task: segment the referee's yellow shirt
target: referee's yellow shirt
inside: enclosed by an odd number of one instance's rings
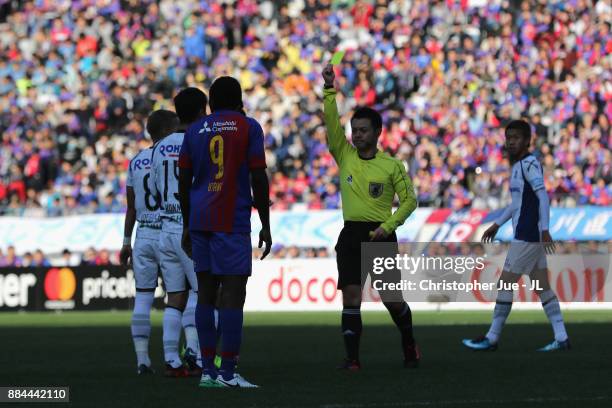
[[[417,204],[414,188],[402,162],[380,151],[377,152],[374,158],[366,160],[359,157],[357,149],[347,142],[339,117],[335,98],[337,91],[333,88],[325,88],[324,93],[324,116],[327,129],[327,139],[329,148],[340,169],[340,188],[343,211],[343,217],[345,221],[359,221],[382,222],[381,226],[388,233],[392,232],[403,223],[416,208]],[[393,199],[396,193],[399,198],[401,206],[392,214]]]

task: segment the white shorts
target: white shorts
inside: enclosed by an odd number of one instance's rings
[[[533,271],[547,269],[546,251],[545,252],[543,243],[535,243],[520,241],[512,241],[510,245],[504,265],[503,270],[518,274],[525,274],[530,275]]]
[[[135,241],[132,253],[132,261],[135,278],[136,286],[137,289],[155,289],[157,286],[159,267],[159,239],[138,238],[138,236]]]
[[[167,292],[179,292],[187,290],[186,282],[189,282],[190,288],[197,292],[197,280],[192,261],[183,250],[181,246],[181,235],[162,231],[160,234],[159,246],[160,260],[162,275]]]

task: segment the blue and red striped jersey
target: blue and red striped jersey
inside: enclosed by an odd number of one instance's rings
[[[179,167],[192,169],[194,178],[192,184],[190,199],[190,230],[221,232],[251,232],[250,220],[252,201],[250,178],[250,170],[266,167],[263,141],[264,137],[262,128],[256,120],[234,111],[223,110],[215,112],[194,123],[186,132],[179,157]]]

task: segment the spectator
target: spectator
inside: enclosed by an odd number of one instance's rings
[[[108,250],[104,249],[100,251],[99,252],[95,259],[95,265],[102,266],[106,266],[112,264],[111,260],[110,253]]]
[[[319,258],[326,258],[330,257],[330,255],[327,248],[323,247],[322,247],[318,249],[316,255]]]
[[[300,248],[299,248],[296,246],[290,246],[288,249],[286,254],[287,258],[291,258],[295,259],[296,258],[300,258],[301,254]]]
[[[21,264],[17,266],[24,267],[36,266],[37,265],[33,265],[33,257],[31,253],[32,252],[27,251],[23,256],[21,260]]]
[[[25,0],[0,7],[0,95],[0,215],[53,216],[125,210],[125,179],[128,162],[146,144],[143,123],[150,110],[171,106],[174,93],[185,85],[207,88],[215,77],[228,74],[240,78],[245,94],[245,110],[266,125],[266,156],[272,179],[283,182],[271,190],[274,209],[289,209],[296,205],[312,209],[337,208],[338,174],[324,143],[325,133],[317,97],[320,88],[313,76],[330,57],[329,51],[338,48],[347,52],[338,68],[343,97],[337,100],[344,124],[356,103],[384,108],[385,114],[380,147],[404,161],[418,191],[421,206],[497,208],[508,204],[508,163],[502,154],[504,123],[521,115],[530,118],[535,130],[534,150],[544,164],[544,176],[553,206],[609,205],[612,179],[611,132],[612,107],[610,63],[612,10],[606,2],[590,0],[573,2],[543,1],[533,8],[528,1],[491,0],[473,8],[469,3],[438,0],[333,2],[317,0],[291,3],[240,1],[235,3],[156,0],[71,3],[55,3]]]
[[[79,265],[79,261],[78,257],[73,254],[69,249],[64,249],[62,252],[61,258],[55,264],[58,266],[65,266],[72,267],[77,266]]]
[[[40,267],[49,267],[52,265],[51,264],[40,249],[37,249],[34,253],[32,257],[32,259],[31,266]]]
[[[11,245],[7,249],[6,255],[4,258],[4,262],[5,266],[12,267],[21,267],[22,265],[22,258],[17,256],[16,254],[15,247]]]
[[[80,265],[96,265],[97,258],[95,249],[92,247],[90,247],[83,253]]]

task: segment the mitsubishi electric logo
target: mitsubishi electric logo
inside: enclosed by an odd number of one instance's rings
[[[208,123],[209,122],[205,121],[202,128],[199,132],[199,134],[206,132],[211,132],[212,130],[212,129],[208,127]]]
[[[230,131],[234,131],[234,132],[238,130],[236,121],[225,121],[217,122],[217,121],[212,124],[212,129],[206,120],[202,126],[202,127],[198,133],[201,134],[205,132],[215,132]]]

